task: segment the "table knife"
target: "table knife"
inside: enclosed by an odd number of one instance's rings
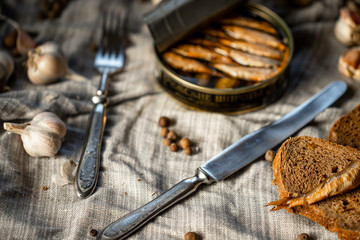
[[[275,147],[287,138],[299,130],[307,124],[320,113],[332,104],[343,95],[348,86],[342,81],[334,81],[318,93],[299,106],[291,112],[271,124],[245,136],[205,163],[196,170],[195,176],[182,180],[171,188],[153,200],[137,209],[127,214],[109,225],[98,235],[97,239],[123,239],[127,237],[157,215],[177,202],[185,198],[195,191],[199,185],[213,183],[221,180],[229,176],[240,169],[256,160],[267,151]]]

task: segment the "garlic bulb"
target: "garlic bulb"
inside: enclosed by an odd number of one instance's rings
[[[335,26],[334,30],[336,38],[343,44],[347,46],[359,45],[360,43],[360,12],[356,5],[354,3],[350,2],[349,2],[347,6],[343,8],[340,9],[340,14]]]
[[[14,70],[14,62],[12,57],[4,50],[0,50],[0,87],[1,87],[6,84],[7,81],[13,72]]]
[[[66,133],[66,127],[64,123],[56,114],[49,112],[43,112],[38,114],[29,122],[21,124],[10,123],[6,122],[4,124],[4,129],[17,134],[20,134],[23,144],[25,150],[30,156],[35,157],[49,157],[53,156],[57,153],[61,146],[63,138]]]
[[[47,42],[33,49],[28,52],[27,71],[28,77],[31,82],[38,85],[53,83],[61,78],[68,78],[74,80],[85,80],[84,77],[77,74],[69,69],[68,65],[67,60],[60,46],[53,42]]]

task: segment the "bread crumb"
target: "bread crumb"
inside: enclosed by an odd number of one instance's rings
[[[272,162],[274,159],[275,155],[275,151],[271,150],[268,150],[265,154],[265,160]]]

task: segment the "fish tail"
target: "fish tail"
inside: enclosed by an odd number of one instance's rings
[[[308,204],[306,197],[307,196],[300,196],[298,197],[291,197],[285,198],[275,201],[269,203],[265,206],[275,205],[275,207],[270,211],[274,211],[279,210],[285,208],[291,208],[297,206]]]
[[[284,198],[282,199],[281,199],[267,203],[266,206],[275,206],[269,211],[275,211],[289,207],[289,203],[287,202],[292,198]]]

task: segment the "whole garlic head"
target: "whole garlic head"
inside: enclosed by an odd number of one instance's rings
[[[59,45],[55,43],[51,42],[47,42],[33,49],[28,52],[27,71],[28,77],[31,82],[38,85],[43,84],[48,84],[56,81],[61,78],[66,76],[68,72],[68,66],[66,58]]]
[[[64,123],[56,114],[49,112],[43,112],[38,114],[29,122],[21,124],[9,123],[8,122],[4,123],[4,129],[17,134],[20,134],[23,144],[25,150],[30,156],[35,157],[51,157],[55,155],[59,150],[61,146],[63,138],[66,133],[66,127]]]
[[[360,43],[360,12],[356,5],[350,2],[346,7],[340,9],[340,14],[338,19],[335,25],[334,31],[335,35],[338,40],[338,41],[347,46],[359,45]]]

